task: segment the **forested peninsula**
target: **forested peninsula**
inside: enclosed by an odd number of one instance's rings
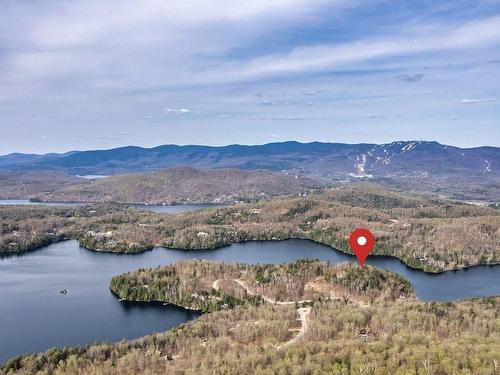
[[[293,263],[277,265],[267,264],[252,265],[242,264],[218,263],[194,260],[195,261],[183,261],[154,269],[143,269],[114,277],[109,288],[122,300],[135,301],[153,301],[168,302],[187,308],[211,312],[246,305],[260,306],[266,302],[279,305],[290,304],[306,304],[323,299],[344,299],[363,305],[377,301],[393,301],[415,297],[411,284],[399,275],[370,266],[361,269],[356,265],[345,263],[333,266],[325,262],[302,260]]]
[[[398,275],[368,266],[362,269],[351,264],[330,265],[324,262],[304,261],[280,265],[253,265],[217,263],[202,261],[185,261],[153,269],[144,269],[114,277],[110,288],[120,297],[135,301],[165,301],[201,309],[207,312],[197,319],[169,331],[115,344],[102,344],[76,348],[56,348],[43,353],[12,358],[0,368],[0,374],[126,374],[195,374],[206,373],[257,374],[280,373],[314,374],[318,373],[353,374],[365,373],[381,375],[398,374],[474,374],[497,375],[500,349],[500,297],[493,297],[450,303],[424,303],[416,299],[410,284]]]

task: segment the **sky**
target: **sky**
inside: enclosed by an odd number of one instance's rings
[[[15,152],[40,153],[109,148],[127,145],[150,147],[162,144],[259,144],[289,140],[358,143],[385,143],[397,140],[432,140],[463,147],[500,146],[500,0],[431,0],[248,0],[244,1],[208,0],[0,0],[0,154]]]

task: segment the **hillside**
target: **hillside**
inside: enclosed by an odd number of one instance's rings
[[[264,169],[333,180],[356,180],[362,178],[375,178],[388,185],[410,187],[415,190],[437,192],[450,195],[460,199],[473,199],[500,201],[500,149],[496,147],[460,148],[427,141],[399,141],[381,145],[371,144],[309,143],[287,142],[253,146],[235,145],[218,147],[165,145],[149,149],[131,146],[107,150],[84,151],[43,157],[26,155],[9,155],[0,157],[0,167],[4,170],[50,169],[64,171],[70,174],[117,174],[177,167],[188,167],[208,169],[234,168],[248,170]]]
[[[500,264],[500,210],[496,209],[452,202],[419,195],[403,194],[370,185],[360,185],[332,189],[304,196],[276,198],[252,204],[241,204],[228,207],[174,215],[158,214],[121,205],[100,204],[89,207],[56,208],[25,206],[0,206],[0,253],[12,253],[32,250],[51,242],[69,238],[78,239],[83,246],[100,251],[134,253],[157,247],[185,249],[212,249],[243,241],[254,240],[276,240],[294,238],[310,239],[349,253],[347,239],[352,230],[359,227],[369,228],[378,238],[372,254],[395,256],[410,266],[432,272],[456,269],[479,264]]]
[[[266,265],[247,266],[195,261],[187,261],[150,270],[140,270],[115,277],[111,283],[111,289],[132,300],[146,301],[151,300],[174,301],[188,305],[219,306],[197,319],[169,331],[134,340],[76,348],[55,348],[47,352],[13,358],[0,367],[0,374],[125,374],[203,373],[246,374],[289,373],[308,374],[323,373],[346,374],[481,374],[496,375],[500,348],[500,298],[494,297],[450,303],[423,303],[412,297],[409,283],[390,272],[344,264],[332,266],[319,262],[304,261],[276,266]],[[357,301],[360,296],[365,298],[364,302]],[[298,301],[306,296],[310,301]]]
[[[62,172],[54,171],[8,171],[4,172],[0,171],[0,199],[29,199],[34,197],[39,194],[49,193],[73,185],[82,185],[88,183],[85,179],[68,175]]]
[[[136,174],[119,175],[63,187],[44,194],[34,194],[30,197],[45,201],[86,202],[115,202],[159,204],[164,203],[233,203],[237,201],[254,201],[270,197],[285,195],[293,195],[326,186],[324,182],[309,178],[266,171],[247,171],[232,169],[208,170],[200,170],[189,168],[175,168],[166,170]]]

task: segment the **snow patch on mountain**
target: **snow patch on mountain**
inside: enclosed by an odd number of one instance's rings
[[[491,164],[490,161],[489,161],[485,159],[484,161],[485,163],[485,167],[484,171],[490,173],[492,172],[491,168]]]
[[[403,153],[409,151],[410,151],[416,148],[415,142],[411,142],[413,143],[410,143],[404,146],[401,150]]]
[[[367,174],[365,169],[367,161],[367,158],[365,154],[360,154],[362,155],[357,156],[356,161],[358,162],[353,166],[357,169],[357,174],[349,174],[353,177],[359,178],[363,177],[368,178],[372,178],[373,176],[374,175]]]

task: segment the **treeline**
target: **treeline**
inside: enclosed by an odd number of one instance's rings
[[[95,228],[105,223],[117,223],[116,217],[129,212],[127,208],[114,204],[107,204],[103,205],[94,205],[83,207],[55,207],[22,205],[16,206],[12,205],[0,206],[0,255],[34,250],[42,246],[55,242],[67,239],[84,239],[88,230]],[[98,220],[100,224],[96,226]]]
[[[184,261],[175,264],[153,269],[144,269],[113,277],[110,288],[119,298],[130,301],[156,301],[167,302],[187,308],[208,312],[231,308],[248,304],[256,306],[264,303],[261,297],[245,293],[232,291],[220,291],[212,287],[213,282],[219,277],[217,272],[220,271],[220,277],[231,275],[237,277],[239,265],[217,264],[200,261]]]
[[[373,254],[395,256],[410,266],[432,272],[456,269],[479,264],[500,264],[500,211],[496,209],[456,203],[445,200],[384,190],[373,186],[352,186],[339,188],[305,196],[273,199],[253,204],[244,204],[175,215],[159,214],[116,205],[100,205],[75,209],[0,207],[1,230],[0,235],[0,252],[21,251],[38,246],[48,240],[64,238],[77,238],[82,245],[95,250],[115,252],[137,252],[160,246],[169,248],[192,249],[212,249],[242,241],[255,240],[278,240],[292,238],[310,239],[328,245],[346,252],[350,252],[347,239],[352,230],[359,227],[366,227],[374,233],[377,239]]]

